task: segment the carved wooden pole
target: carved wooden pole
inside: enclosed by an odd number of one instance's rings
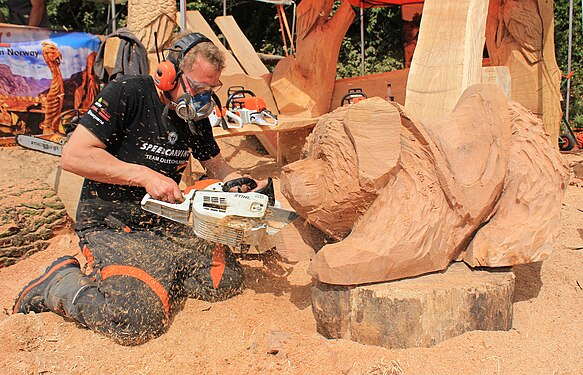
[[[517,101],[542,119],[546,130],[553,140],[558,138],[562,113],[560,105],[561,101],[560,85],[561,74],[556,61],[554,47],[554,17],[552,0],[491,0],[489,8],[486,43],[489,55],[493,65],[506,65],[510,69],[512,93],[512,99]]]
[[[461,0],[457,1],[425,0],[417,44],[411,65],[407,86],[405,106],[410,113],[421,120],[432,120],[446,117],[453,109],[464,90],[474,84],[481,82],[482,53],[484,45],[488,0]]]
[[[317,117],[328,112],[335,80],[337,59],[342,40],[355,15],[349,3],[344,1],[331,18],[329,16],[334,2],[330,0],[321,1],[311,0],[303,0],[299,5],[297,11],[298,15],[296,55],[287,57],[279,62],[274,70],[271,85],[274,96],[281,114],[303,117]]]

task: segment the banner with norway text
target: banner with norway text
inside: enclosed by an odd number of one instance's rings
[[[98,90],[98,85],[92,72],[96,54],[101,40],[97,36],[80,32],[69,32],[4,24],[0,24],[0,135],[6,143],[17,134],[50,134],[62,132],[62,123],[74,109],[86,109],[93,101]]]

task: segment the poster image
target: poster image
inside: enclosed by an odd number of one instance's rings
[[[57,31],[0,24],[0,137],[7,145],[16,134],[48,135],[63,132],[61,126],[64,118],[75,109],[87,109],[92,102],[99,88],[92,71],[100,41],[99,37],[86,33]]]

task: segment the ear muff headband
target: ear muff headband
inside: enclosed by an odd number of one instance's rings
[[[168,49],[168,53],[164,61],[159,63],[154,75],[154,81],[156,86],[161,90],[165,92],[173,90],[176,86],[177,80],[182,72],[179,67],[180,63],[186,54],[196,45],[203,42],[213,42],[201,33],[192,33],[185,36],[175,43],[173,47]]]

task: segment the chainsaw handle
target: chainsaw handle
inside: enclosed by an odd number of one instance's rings
[[[233,92],[243,90],[245,89],[245,87],[241,85],[236,85],[229,87],[227,91],[227,97],[231,95]]]
[[[242,89],[240,90],[235,90],[229,95],[227,100],[225,104],[225,107],[229,109],[233,107],[233,103],[232,103],[234,99],[238,99],[243,97],[247,94],[248,94],[252,97],[256,96],[254,92],[250,90]]]
[[[362,98],[366,99],[368,98],[366,94],[364,92],[360,91],[350,91],[342,97],[341,102],[341,106],[343,106],[348,102],[350,103],[353,99],[358,98]]]
[[[251,190],[256,188],[257,187],[257,183],[254,179],[247,177],[243,177],[239,178],[235,178],[237,179],[230,180],[224,183],[222,188],[223,192],[229,192],[232,188],[237,187],[242,187],[243,185],[247,185],[250,189]],[[237,190],[240,192],[240,189]]]

